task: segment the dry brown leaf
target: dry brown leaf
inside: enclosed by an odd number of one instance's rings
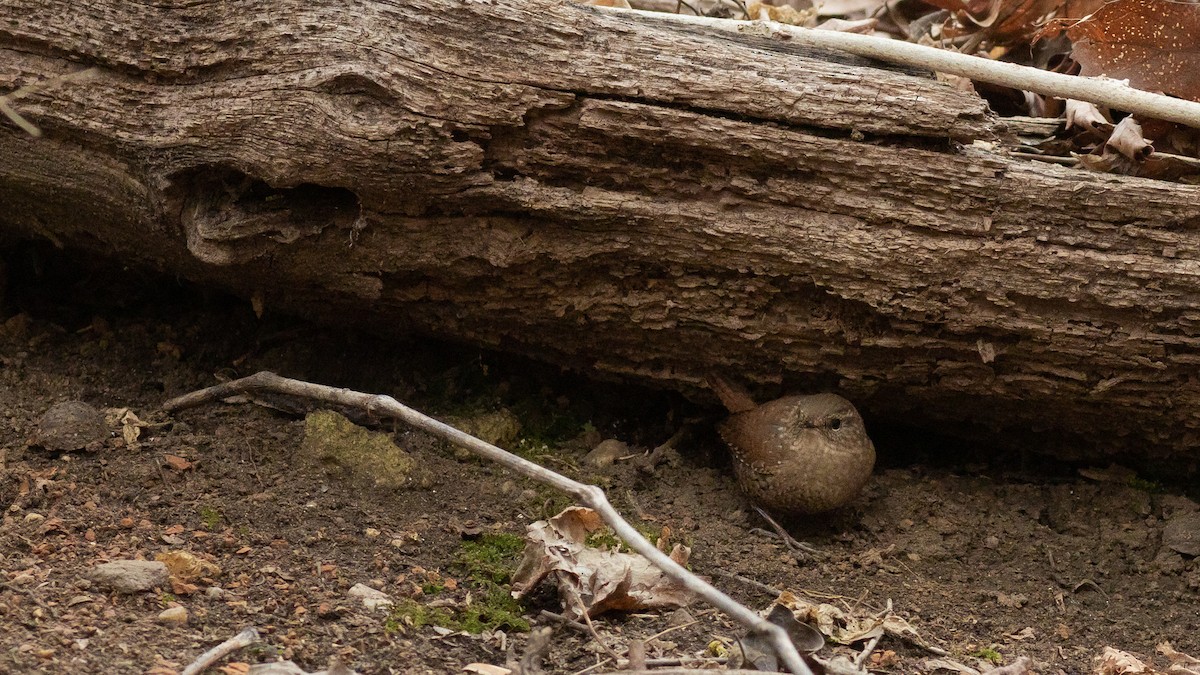
[[[816,16],[816,10],[811,9],[801,10],[789,5],[775,6],[759,0],[753,0],[747,4],[747,12],[751,19],[763,19],[796,26],[811,26]]]
[[[463,667],[464,672],[476,673],[478,675],[509,675],[512,671],[511,669],[486,663],[473,663]]]
[[[1067,34],[1074,44],[1071,56],[1081,65],[1081,74],[1127,80],[1135,88],[1169,94],[1183,98],[1200,101],[1200,16],[1200,4],[1162,0],[1116,0],[1097,9],[1092,15],[1069,28]]]
[[[866,34],[871,34],[876,28],[878,20],[874,18],[870,18],[854,20],[849,20],[834,18],[822,22],[815,27],[820,30],[828,30],[845,33]]]
[[[1196,658],[1184,653],[1175,650],[1169,641],[1164,641],[1156,646],[1156,651],[1164,656],[1174,664],[1193,665],[1200,665],[1200,659]]]
[[[1094,103],[1074,100],[1066,100],[1065,105],[1066,129],[1078,128],[1088,130],[1106,130],[1112,127],[1110,122]]]
[[[1200,660],[1187,654],[1178,651],[1173,648],[1169,641],[1165,641],[1156,646],[1156,651],[1166,657],[1171,663],[1167,671],[1167,675],[1200,675]]]
[[[929,4],[952,12],[957,25],[946,25],[941,28],[945,37],[980,34],[993,45],[991,58],[997,58],[1019,46],[1028,48],[1031,42],[1056,35],[1064,29],[1064,25],[1093,13],[1103,5],[1106,0],[928,0]],[[996,51],[997,44],[1005,47]]]
[[[1144,138],[1141,127],[1133,117],[1127,117],[1115,126],[1106,145],[1130,160],[1136,162],[1142,162],[1153,153],[1153,145]]]
[[[164,454],[164,460],[171,469],[178,471],[185,471],[194,467],[193,463],[185,458],[174,454]]]
[[[215,564],[200,558],[189,552],[181,550],[173,550],[157,554],[154,559],[165,564],[171,576],[185,582],[189,582],[204,577],[215,577],[221,575],[221,568]]]
[[[604,525],[599,515],[585,507],[570,507],[547,521],[538,521],[527,527],[527,542],[523,558],[513,576],[512,585],[514,597],[523,597],[549,577],[555,582],[564,600],[566,614],[572,618],[597,615],[610,610],[629,611],[643,609],[674,608],[687,605],[693,598],[691,593],[640,555],[601,550],[585,545],[587,535]],[[670,557],[681,565],[686,564],[690,550],[677,544]]]

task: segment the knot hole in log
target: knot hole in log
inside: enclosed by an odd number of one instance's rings
[[[228,265],[244,263],[264,254],[279,244],[289,244],[306,237],[315,237],[330,227],[353,229],[361,218],[361,206],[358,196],[348,189],[303,183],[293,187],[277,188],[258,178],[228,167],[207,167],[174,176],[172,192],[182,200],[181,218],[190,252],[201,261],[216,265]]]

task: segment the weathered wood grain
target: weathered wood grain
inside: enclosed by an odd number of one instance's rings
[[[0,133],[0,232],[39,237],[161,267],[265,300],[265,306],[395,331],[413,330],[465,339],[607,375],[640,379],[695,393],[713,369],[771,392],[833,388],[853,399],[872,419],[1054,439],[1061,454],[1146,453],[1200,459],[1200,188],[1025,163],[1004,153],[1005,129],[980,100],[927,76],[843,56],[805,52],[773,39],[686,32],[555,2],[200,0],[144,4],[102,0],[88,4],[0,1],[0,90],[7,91],[89,66],[96,72],[47,87],[13,104],[46,133],[34,140],[5,120]]]

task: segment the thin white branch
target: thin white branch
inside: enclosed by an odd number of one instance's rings
[[[1200,103],[1131,88],[1123,81],[1104,78],[1072,76],[877,36],[804,28],[768,21],[746,21],[593,6],[592,10],[614,15],[708,28],[728,32],[787,39],[788,43],[847,52],[864,57],[961,76],[970,79],[1029,91],[1058,98],[1085,101],[1136,114],[1200,128]]]
[[[184,669],[181,675],[198,675],[219,660],[239,649],[249,646],[259,641],[259,635],[255,627],[250,627],[233,637],[201,654],[195,661]]]
[[[616,511],[600,487],[580,483],[499,448],[406,406],[389,396],[369,394],[286,378],[264,371],[245,378],[224,383],[177,397],[164,403],[163,411],[172,412],[205,404],[236,395],[257,392],[269,392],[348,407],[382,417],[397,419],[528,477],[564,491],[595,511],[630,547],[648,559],[670,577],[750,630],[768,635],[782,663],[795,675],[813,675],[782,628],[773,624],[688,571],[646,539]]]

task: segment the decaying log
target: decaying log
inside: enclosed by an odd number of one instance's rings
[[[604,374],[655,382],[699,395],[706,374],[720,371],[764,391],[839,389],[870,416],[953,430],[966,421],[996,431],[1044,431],[1083,439],[1065,446],[1075,454],[1121,450],[1200,459],[1200,188],[1029,163],[1005,154],[1006,128],[979,99],[922,73],[794,47],[770,38],[719,34],[541,0],[480,1],[175,0],[153,3],[0,0],[0,92],[91,67],[90,73],[48,84],[10,104],[45,133],[39,139],[0,119],[0,234],[35,236],[161,267],[262,300],[263,306],[379,328],[452,336]]]

